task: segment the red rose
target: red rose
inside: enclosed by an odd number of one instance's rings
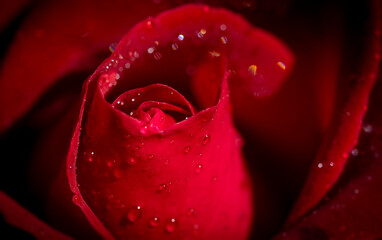
[[[277,239],[374,239],[382,236],[379,203],[382,199],[379,189],[382,183],[379,162],[380,139],[378,96],[373,97],[360,142],[356,145],[379,63],[379,6],[376,2],[348,5],[319,3],[313,8],[295,3],[251,2],[220,4],[242,14],[242,16],[221,8],[204,5],[187,5],[175,8],[178,4],[161,1],[134,3],[120,1],[91,3],[86,1],[49,3],[28,3],[21,1],[8,6],[10,16],[19,9],[25,9],[11,26],[6,27],[7,16],[0,22],[7,40],[0,75],[0,124],[2,151],[5,156],[0,207],[6,229],[20,228],[14,234],[31,234],[39,238],[83,238],[202,239],[217,238],[222,239],[245,238],[267,239],[273,236]],[[293,55],[282,42],[269,33],[251,25],[247,21],[275,33],[289,45],[296,57],[296,66],[293,71]],[[106,57],[96,71],[86,80],[80,97],[81,84]],[[12,198],[28,208],[32,214],[19,205]],[[113,53],[107,58],[107,45]],[[117,46],[111,43],[121,40]]]

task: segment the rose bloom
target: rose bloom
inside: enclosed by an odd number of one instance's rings
[[[253,239],[382,239],[382,150],[381,77],[377,74],[380,62],[381,8],[379,1],[359,1],[355,3],[338,1],[217,1],[123,0],[101,1],[44,1],[16,0],[0,2],[1,61],[0,72],[0,143],[2,156],[0,202],[2,238],[23,239]]]

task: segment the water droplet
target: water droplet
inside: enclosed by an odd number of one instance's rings
[[[178,50],[179,46],[175,43],[174,42],[171,46],[171,47],[174,51]]]
[[[354,189],[354,194],[359,194],[360,190],[359,192],[359,189]]]
[[[371,133],[373,129],[373,127],[369,124],[363,126],[363,131],[366,133]]]
[[[221,32],[222,31],[226,31],[227,27],[225,24],[221,24],[220,27]]]
[[[147,49],[147,51],[150,55],[151,54],[154,52],[155,48],[153,47],[151,47]]]
[[[317,167],[318,165],[318,168],[322,168],[323,167],[323,163],[318,163]]]
[[[354,148],[351,152],[352,155],[356,157],[357,156],[359,155],[359,150],[355,148],[355,150]]]
[[[167,224],[166,222],[165,228],[166,232],[171,233],[175,231],[176,227],[176,222],[175,218],[172,218]]]
[[[202,169],[202,165],[200,164],[196,166],[194,170],[196,174],[199,174],[200,173]]]
[[[330,162],[329,164],[332,168],[334,166],[334,162]]]
[[[153,24],[151,20],[147,20],[145,26],[147,27],[145,28],[152,29],[153,28]]]
[[[166,184],[160,184],[157,190],[157,192],[160,192],[158,193],[163,192],[166,188]]]
[[[195,209],[191,208],[190,207],[187,211],[187,216],[190,216],[188,217],[193,216],[195,215]]]
[[[133,223],[134,222],[138,221],[142,214],[142,210],[140,206],[132,206],[134,207],[130,207],[128,211],[126,216],[129,221]]]
[[[210,56],[213,57],[220,57],[221,54],[219,52],[213,51],[209,51]]]
[[[203,38],[207,31],[205,31],[207,30],[202,28],[197,34],[197,35],[199,38]]]
[[[167,158],[164,162],[164,163],[167,167],[169,164],[169,160]]]
[[[203,145],[206,145],[210,140],[210,136],[209,135],[205,135],[202,141]]]
[[[72,198],[73,203],[77,204],[76,205],[80,204],[80,199],[78,195],[74,195]]]
[[[220,38],[222,43],[225,44],[227,44],[228,40],[226,36],[223,36]]]
[[[140,142],[137,146],[138,148],[142,148],[144,146],[144,142]]]
[[[183,34],[179,34],[178,36],[178,40],[181,41],[185,40],[184,39],[184,35]]]
[[[253,76],[255,76],[257,73],[257,66],[255,65],[250,65],[248,68],[248,72]]]
[[[190,146],[186,146],[184,149],[184,153],[186,154],[190,152],[191,148]]]
[[[287,69],[286,68],[286,67],[285,63],[284,63],[280,61],[276,63],[278,64],[277,65],[283,70]]]
[[[144,127],[143,125],[140,129],[140,133],[144,135],[145,134],[146,134],[148,130],[148,126],[146,124]]]
[[[155,217],[152,217],[149,221],[149,226],[153,228],[158,226],[159,222],[159,218],[154,216]]]
[[[129,157],[126,161],[128,164],[132,166],[136,164],[136,159],[132,157]]]
[[[161,53],[157,52],[154,54],[154,59],[156,60],[160,60],[162,56]]]
[[[131,65],[130,63],[126,63],[125,66],[126,69],[128,69],[132,66]]]
[[[112,53],[115,51],[117,44],[118,43],[113,43],[109,45],[109,51]]]

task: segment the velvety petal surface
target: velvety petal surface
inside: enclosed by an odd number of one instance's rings
[[[245,88],[258,97],[268,96],[278,91],[287,73],[283,67],[292,65],[293,57],[286,47],[270,34],[251,26],[239,16],[223,9],[216,9],[201,5],[189,5],[163,13],[155,18],[150,18],[134,27],[122,40],[110,58],[104,61],[86,83],[79,121],[74,134],[68,158],[68,177],[74,196],[73,200],[83,211],[97,231],[106,238],[174,238],[185,237],[203,239],[217,238],[224,239],[247,238],[252,216],[251,186],[241,154],[241,140],[233,125],[228,86]],[[200,112],[196,112],[186,98],[194,101]],[[160,126],[161,119],[166,120],[167,124]],[[205,90],[202,81],[209,87],[209,92]],[[198,96],[211,94],[207,99]],[[209,66],[210,71],[203,74]]]

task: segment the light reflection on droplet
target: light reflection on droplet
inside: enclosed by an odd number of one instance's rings
[[[162,56],[161,53],[157,52],[154,54],[154,59],[156,60],[160,60]]]
[[[140,206],[136,206],[129,208],[129,209],[127,213],[127,218],[130,222],[134,223],[134,222],[138,221],[142,214],[142,210]]]
[[[359,154],[359,150],[356,148],[352,150],[351,153],[353,156],[358,156]]]
[[[132,166],[136,164],[136,159],[132,157],[129,157],[126,161],[128,164]]]
[[[179,34],[178,36],[178,40],[181,41],[185,40],[184,39],[184,35],[183,34]]]
[[[251,65],[248,67],[248,71],[251,75],[255,76],[257,72],[257,66],[255,65]]]
[[[323,167],[323,163],[318,163],[317,167],[318,165],[318,168],[322,168]]]
[[[283,70],[287,69],[286,68],[286,67],[285,63],[284,63],[280,61],[276,63],[278,64],[277,65]]]
[[[179,46],[175,43],[173,43],[171,47],[174,51],[178,50]]]
[[[131,67],[130,63],[126,63],[125,66],[126,69],[129,69]]]
[[[221,54],[219,52],[213,51],[209,51],[210,56],[213,57],[220,57]]]
[[[113,43],[109,45],[109,51],[112,53],[115,51],[117,44],[118,43]]]
[[[225,44],[227,44],[228,40],[226,36],[223,36],[220,38],[222,43]]]
[[[200,164],[196,166],[194,170],[196,174],[199,174],[200,173],[202,169],[202,165]]]
[[[364,124],[363,128],[362,128],[365,133],[371,133],[373,129],[371,125],[369,124],[365,125]]]
[[[149,226],[153,228],[157,226],[158,226],[159,222],[159,218],[154,216],[155,217],[152,217],[149,221]]]
[[[186,146],[184,149],[184,152],[185,154],[190,152],[191,148],[190,146]]]
[[[191,216],[195,215],[195,209],[193,208],[189,208],[187,211],[187,216],[191,217]]]
[[[227,27],[225,24],[221,24],[220,27],[221,32],[222,31],[226,31]]]
[[[171,233],[175,231],[176,227],[176,220],[177,219],[173,218],[165,225],[165,228],[166,232]]]
[[[154,47],[151,47],[147,49],[147,51],[150,55],[151,54],[154,52]]]
[[[202,141],[203,145],[206,145],[210,140],[210,136],[207,134],[206,134],[203,139]]]

